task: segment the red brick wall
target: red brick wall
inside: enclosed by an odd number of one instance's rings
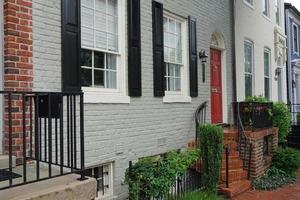
[[[4,0],[4,90],[9,91],[31,91],[32,89],[33,74],[32,53],[32,0]],[[14,111],[13,116],[13,155],[17,156],[20,164],[22,153],[22,106],[21,108],[22,103],[20,99],[17,98],[11,103]],[[4,153],[8,154],[8,126],[7,103],[5,100],[4,104],[6,108],[4,115]]]

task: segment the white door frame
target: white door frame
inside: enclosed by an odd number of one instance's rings
[[[3,5],[4,7],[3,0],[0,0],[0,91],[3,90],[3,80],[4,74],[3,61],[4,53],[3,55],[4,39],[4,22],[3,20],[4,16]],[[1,93],[0,96],[0,155],[2,154],[3,148],[3,110],[3,99]]]

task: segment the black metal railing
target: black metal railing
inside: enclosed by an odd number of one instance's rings
[[[236,106],[237,111],[236,116],[237,119],[236,120],[238,131],[238,150],[240,157],[243,161],[243,163],[244,169],[248,171],[248,179],[250,179],[251,175],[251,169],[252,151],[252,144],[249,137],[245,134],[245,130],[243,121],[242,120],[243,112],[240,112],[240,108],[241,108],[239,101]],[[229,170],[229,169],[230,168],[226,169]]]
[[[85,179],[84,172],[84,118],[83,93],[43,92],[16,92],[0,91],[0,95],[4,105],[4,154],[8,155],[9,159],[9,167],[5,170],[9,175],[8,180],[4,181],[0,181],[0,189],[4,189],[43,180],[76,172],[81,174],[81,180]],[[13,166],[13,160],[15,156],[17,161],[17,166]],[[13,178],[17,172],[23,178]]]
[[[254,131],[258,129],[267,128],[273,127],[272,126],[272,113],[273,103],[269,103],[269,102],[265,103],[251,102],[236,102],[234,103],[233,104],[234,113],[235,125],[236,125],[241,122],[245,130],[250,131]],[[239,119],[240,117],[240,122],[238,120],[238,109],[240,113]]]
[[[196,110],[195,115],[196,133],[196,137],[195,138],[197,142],[198,136],[198,129],[200,125],[206,123],[206,111],[208,102],[207,101],[203,102]]]

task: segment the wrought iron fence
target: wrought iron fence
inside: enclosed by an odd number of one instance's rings
[[[272,127],[272,113],[273,103],[269,103],[247,102],[234,102],[233,105],[235,124],[236,125],[238,125],[238,112],[237,114],[238,109],[239,109],[241,121],[243,126],[245,130],[255,131],[255,130],[264,128],[268,128]]]
[[[84,180],[84,122],[83,93],[39,92],[14,92],[0,91],[0,95],[3,101],[4,107],[4,128],[3,132],[4,136],[4,154],[9,156],[9,165],[5,172],[8,176],[6,180],[0,180],[0,189],[4,189],[43,180],[76,172],[81,172],[81,179]],[[17,164],[15,167],[12,160],[16,156]],[[18,172],[20,176],[15,176]]]
[[[175,181],[172,186],[170,186],[169,192],[166,194],[162,195],[158,197],[146,197],[147,195],[143,192],[145,191],[141,191],[140,190],[138,199],[149,200],[175,200],[185,196],[188,193],[201,190],[203,186],[202,179],[202,175],[200,171],[200,161],[196,161],[193,165],[188,168],[185,172],[177,176]],[[129,165],[129,171],[131,171],[132,163],[130,160]],[[158,163],[152,163],[155,165],[158,167]],[[131,174],[131,176],[136,176],[136,174]]]

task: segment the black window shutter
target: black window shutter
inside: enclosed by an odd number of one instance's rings
[[[140,14],[140,0],[128,0],[128,76],[129,92],[129,96],[134,97],[139,97],[142,95],[141,82],[141,37]]]
[[[196,22],[196,18],[189,16],[189,40],[189,61],[190,69],[189,67],[190,75],[190,96],[193,97],[198,97],[198,69],[197,71],[198,65],[197,45],[197,35]]]
[[[68,92],[73,92],[81,90],[80,63],[80,52],[81,44],[80,39],[81,41],[80,34],[80,0],[62,0],[62,83],[63,91]]]
[[[156,97],[160,97],[164,96],[165,92],[165,81],[164,74],[165,76],[164,55],[164,50],[163,29],[163,4],[160,3],[155,1],[152,1],[153,27],[153,61],[154,89],[154,96]]]

